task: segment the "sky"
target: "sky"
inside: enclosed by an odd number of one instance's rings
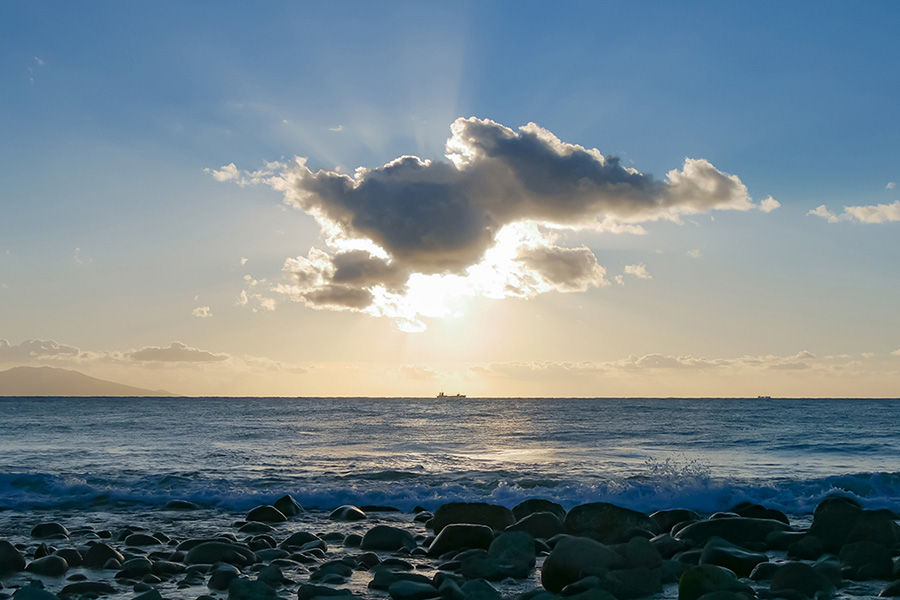
[[[0,369],[24,365],[68,368],[121,383],[187,395],[316,396],[555,396],[900,397],[900,34],[898,2],[566,2],[268,2],[65,3],[15,0],[0,5]]]

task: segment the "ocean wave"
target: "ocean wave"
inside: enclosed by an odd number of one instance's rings
[[[417,504],[431,509],[450,501],[485,501],[511,507],[525,499],[539,497],[555,500],[567,508],[588,502],[605,501],[645,512],[682,506],[706,513],[725,510],[741,501],[757,502],[796,516],[810,515],[820,500],[833,493],[856,498],[867,508],[885,508],[900,512],[900,472],[861,473],[808,479],[742,480],[712,477],[702,465],[662,463],[635,477],[586,479],[536,478],[509,472],[477,472],[451,473],[439,476],[400,472],[383,472],[349,478],[345,476],[224,478],[192,472],[155,475],[124,475],[113,478],[42,473],[0,473],[0,510],[31,511],[67,509],[133,510],[162,507],[171,500],[187,500],[203,507],[239,513],[259,504],[268,503],[288,492],[307,508],[327,510],[343,504],[368,504],[391,505],[408,512]]]

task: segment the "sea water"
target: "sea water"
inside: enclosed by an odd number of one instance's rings
[[[645,512],[680,507],[708,514],[747,500],[785,511],[794,525],[808,525],[816,504],[830,493],[852,497],[866,507],[900,511],[900,400],[706,399],[577,399],[209,398],[0,398],[0,539],[34,548],[29,532],[38,523],[56,521],[79,533],[63,544],[71,547],[91,540],[86,531],[119,533],[137,526],[181,540],[233,533],[249,509],[289,493],[309,511],[278,526],[278,540],[296,531],[364,534],[374,524],[395,525],[423,535],[425,528],[411,518],[416,506],[432,510],[449,501],[484,501],[512,507],[527,498],[548,498],[569,509],[581,503],[604,501]],[[400,512],[371,512],[367,521],[352,523],[328,522],[328,510],[344,504],[395,506]],[[539,587],[541,558],[529,579],[495,583],[505,599]],[[885,582],[847,582],[836,600],[874,598]],[[194,598],[210,593],[204,582],[181,589],[175,579],[158,585],[164,598]],[[355,572],[345,586],[361,597],[386,598],[388,594],[367,589],[371,573]],[[281,598],[296,597],[296,587],[309,578],[303,568],[285,573],[295,583],[281,590]],[[14,589],[36,578],[30,572],[4,576],[3,588]],[[191,512],[163,510],[169,500],[188,500],[199,507]],[[71,570],[76,575],[112,582],[113,571]],[[36,577],[53,593],[69,583],[61,578]],[[651,600],[676,600],[677,585],[669,585]],[[427,559],[417,566],[418,573],[433,576],[437,565]],[[127,600],[135,596],[129,587],[117,584],[120,591],[109,600]],[[328,545],[331,559],[350,550]],[[769,553],[774,560],[784,560],[783,553]]]
[[[797,517],[808,515],[825,495],[838,492],[856,498],[866,507],[900,511],[900,400],[852,399],[563,399],[221,398],[0,398],[0,509],[27,511],[104,506],[124,510],[161,506],[171,499],[188,500],[210,509],[240,512],[289,492],[305,507],[329,509],[342,504],[384,504],[408,511],[419,505],[431,509],[449,501],[485,501],[511,506],[529,497],[549,498],[569,508],[584,502],[606,501],[643,511],[683,506],[709,514],[746,500],[761,503]]]

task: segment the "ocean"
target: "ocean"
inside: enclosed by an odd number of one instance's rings
[[[33,511],[103,506],[125,510],[159,506],[174,498],[225,511],[242,511],[290,492],[305,507],[328,509],[343,504],[384,504],[408,511],[418,505],[431,509],[447,501],[485,501],[511,506],[529,497],[549,498],[568,508],[584,502],[606,501],[643,511],[682,506],[707,513],[726,509],[740,501],[759,502],[797,517],[808,515],[826,494],[837,492],[856,497],[866,507],[900,511],[900,400],[850,399],[561,399],[223,398],[0,398],[0,509]]]
[[[231,532],[251,508],[290,494],[310,512],[283,527],[277,535],[303,530],[362,534],[376,522],[404,527],[419,535],[425,529],[411,517],[417,506],[430,510],[450,501],[482,501],[511,507],[528,498],[551,499],[568,509],[583,503],[603,501],[644,512],[683,507],[708,515],[747,500],[784,511],[796,527],[808,526],[817,503],[832,493],[852,497],[866,508],[900,511],[900,399],[710,399],[246,398],[1,398],[0,413],[0,538],[34,549],[31,526],[50,521],[60,522],[83,537],[101,531],[157,530],[180,540]],[[344,504],[389,506],[400,509],[357,524],[328,524],[327,511]],[[196,598],[208,591],[202,581],[184,589],[160,583],[165,598]],[[498,585],[505,599],[540,586],[538,569],[530,579]],[[865,583],[842,588],[840,598],[874,597],[883,584]],[[346,584],[360,596],[386,598],[367,589],[368,577],[355,574]],[[199,510],[176,513],[163,508],[171,500],[189,500]],[[45,585],[55,593],[66,581],[43,577]],[[670,585],[656,598],[677,598],[677,588]],[[2,585],[27,585],[25,573]],[[306,576],[300,568],[287,598]],[[127,589],[113,598],[132,598]]]

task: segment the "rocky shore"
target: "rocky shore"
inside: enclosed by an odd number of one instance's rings
[[[79,600],[84,598],[237,600],[390,598],[394,600],[492,600],[509,597],[524,600],[625,600],[648,597],[688,600],[814,599],[875,595],[900,597],[900,528],[897,515],[885,510],[865,510],[852,499],[836,496],[823,499],[806,525],[792,523],[784,513],[755,504],[739,504],[727,512],[702,516],[687,509],[669,509],[647,514],[603,502],[579,505],[567,511],[559,504],[535,498],[511,508],[483,503],[448,503],[430,512],[421,507],[407,514],[385,506],[342,506],[331,511],[305,510],[292,498],[284,495],[271,505],[259,506],[207,536],[184,535],[200,510],[189,502],[171,501],[148,526],[139,519],[103,528],[85,524],[73,516],[30,524],[28,530],[0,533],[0,600]]]

